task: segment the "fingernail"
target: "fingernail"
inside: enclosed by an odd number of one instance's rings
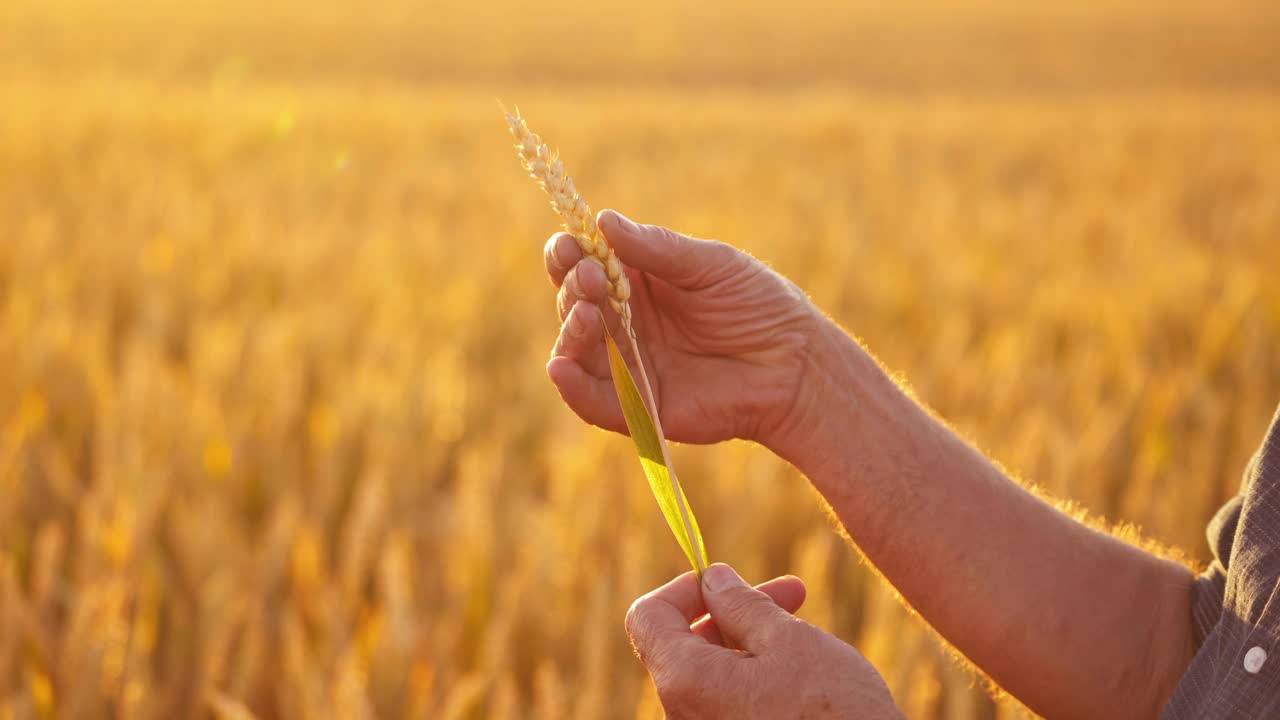
[[[612,211],[618,220],[623,229],[632,234],[638,233],[640,229],[637,224],[622,214],[616,211]]]
[[[550,262],[552,266],[561,271],[567,271],[568,269],[560,257],[559,243],[557,243],[552,249],[549,256]]]
[[[712,592],[720,592],[735,587],[744,586],[745,583],[732,568],[724,564],[716,563],[707,568],[703,575],[703,581],[706,588]]]

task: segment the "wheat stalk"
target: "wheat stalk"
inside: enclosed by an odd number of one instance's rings
[[[512,135],[516,141],[516,150],[524,167],[550,198],[552,206],[562,219],[562,226],[576,241],[584,256],[604,269],[608,280],[608,299],[611,306],[620,316],[622,328],[628,340],[640,378],[644,394],[641,400],[656,431],[663,461],[666,467],[680,522],[687,537],[699,547],[690,553],[699,576],[705,570],[704,553],[700,535],[677,478],[659,418],[656,400],[642,360],[632,321],[629,281],[615,253],[599,230],[590,207],[578,192],[559,157],[528,127],[517,108],[514,114],[503,110]],[[627,405],[619,392],[620,404]],[[610,339],[611,352],[617,351]],[[624,362],[622,370],[629,375]]]

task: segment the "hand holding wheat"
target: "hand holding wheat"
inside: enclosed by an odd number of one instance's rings
[[[544,255],[547,270],[559,290],[558,304],[563,325],[547,370],[567,404],[588,422],[619,432],[627,432],[630,421],[618,399],[606,339],[617,330],[632,350],[658,433],[667,430],[673,439],[705,443],[743,437],[767,444],[777,443],[804,388],[805,354],[818,336],[822,317],[796,286],[748,255],[722,243],[691,238],[657,226],[638,225],[610,210],[595,218],[560,161],[518,115],[506,115],[522,163],[548,195],[565,228],[548,241]],[[615,313],[605,316],[596,307],[610,307]]]
[[[604,338],[608,353],[610,374],[618,402],[647,478],[662,511],[679,544],[699,576],[707,568],[708,560],[700,529],[677,477],[658,416],[656,398],[646,373],[631,320],[629,283],[616,256],[600,233],[589,207],[575,189],[562,164],[528,127],[518,113],[506,117],[523,165],[551,198],[553,207],[562,218],[563,226],[585,255],[605,271],[610,305],[618,313],[640,377],[637,381],[610,332]]]
[[[744,253],[722,243],[694,239],[657,226],[637,225],[614,211],[602,211],[597,223],[621,260],[630,279],[633,323],[658,401],[663,427],[673,441],[709,443],[738,438],[773,444],[801,390],[804,354],[822,317],[794,285]],[[566,403],[587,422],[620,432],[626,427],[609,385],[608,361],[601,342],[607,328],[594,308],[609,302],[608,278],[595,262],[586,262],[575,241],[564,232],[549,238],[544,251],[546,270],[559,289],[558,305],[563,325],[547,370]]]
[[[735,438],[750,439],[779,450],[799,397],[806,393],[805,358],[819,339],[822,316],[794,285],[745,253],[723,243],[694,239],[655,225],[638,225],[612,210],[602,211],[596,224],[622,262],[630,286],[628,304],[657,399],[663,427],[670,439],[683,442],[712,443]],[[544,253],[546,272],[559,289],[558,306],[563,325],[552,352],[547,371],[566,403],[586,421],[612,431],[626,431],[622,413],[613,395],[603,337],[607,329],[595,307],[610,304],[610,280],[597,262],[583,261],[588,256],[574,237],[562,231],[548,239]]]

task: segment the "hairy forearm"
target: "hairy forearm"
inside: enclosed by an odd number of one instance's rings
[[[1002,471],[909,398],[852,339],[828,322],[810,357],[810,379],[771,446],[803,471],[822,493],[862,552],[943,636],[1009,692],[1048,717],[1155,717],[1191,657],[1190,570],[1081,524],[1008,479]]]

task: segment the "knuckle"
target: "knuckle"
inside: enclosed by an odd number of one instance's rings
[[[734,246],[719,240],[704,241],[709,243],[707,252],[712,264],[726,268],[737,268],[740,262],[749,257]]]
[[[756,632],[758,642],[764,646],[773,646],[788,642],[791,634],[791,623],[787,621],[782,621],[778,618],[770,618],[768,622],[762,623]]]
[[[681,260],[687,260],[696,249],[700,241],[663,226],[655,226],[663,243],[673,249],[675,257]]]
[[[690,238],[663,225],[650,225],[649,227],[658,234],[661,239],[676,245],[682,245],[687,243]]]
[[[744,587],[728,593],[720,602],[718,614],[725,620],[725,624],[741,627],[749,627],[758,642],[765,645],[785,641],[787,635],[792,631],[793,617],[779,607],[767,596],[752,589]]]
[[[583,268],[583,264],[579,263],[569,270],[566,276],[561,290],[575,299],[583,296],[581,280],[582,281],[581,275]]]
[[[683,705],[693,700],[698,691],[698,684],[693,673],[673,663],[663,663],[657,666],[661,669],[651,673],[659,697],[665,705]]]
[[[624,621],[624,626],[628,634],[634,641],[636,637],[642,630],[644,626],[644,615],[648,612],[647,608],[652,599],[646,595],[637,599],[632,603],[627,612]]]
[[[718,258],[736,254],[737,250],[731,245],[723,241],[711,239],[699,241],[706,244],[707,252]]]
[[[571,305],[565,288],[561,288],[557,294],[556,305],[559,316],[562,322],[566,319]]]
[[[753,614],[761,603],[760,594],[752,589],[743,587],[728,592],[722,602],[722,613],[733,618],[745,618]]]
[[[575,268],[574,272],[577,282],[578,290],[584,294],[588,293],[593,290],[603,290],[607,283],[607,277],[604,269],[594,262],[580,262]]]
[[[677,246],[681,264],[691,268],[691,282],[700,286],[712,284],[737,272],[744,255],[733,246],[721,241],[683,238],[682,242]]]
[[[687,687],[676,687],[669,684],[665,685],[659,684],[655,682],[655,686],[660,701],[664,708],[668,713],[679,710],[692,701],[691,693]]]

